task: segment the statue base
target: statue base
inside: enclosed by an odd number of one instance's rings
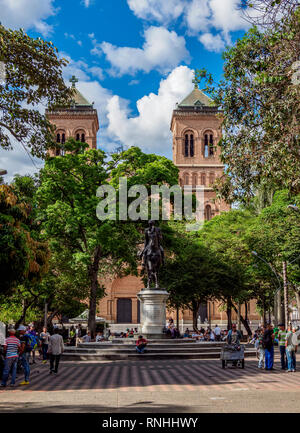
[[[140,301],[140,318],[141,324],[139,328],[139,332],[146,338],[151,339],[159,339],[166,338],[166,334],[162,331],[166,325],[166,302],[169,296],[168,292],[164,289],[158,288],[154,288],[150,289],[146,288],[140,291],[137,295],[137,297]]]

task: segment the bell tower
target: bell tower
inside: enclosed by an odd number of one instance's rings
[[[214,105],[212,100],[199,89],[197,81],[193,79],[194,85],[193,91],[180,102],[173,111],[170,129],[173,135],[173,162],[179,169],[179,181],[181,186],[188,185],[194,188],[199,185],[204,186],[204,199],[205,219],[209,220],[214,216],[224,211],[231,209],[224,201],[216,200],[216,195],[212,187],[217,177],[222,177],[224,170],[224,166],[220,159],[220,149],[217,144],[221,137],[221,120],[217,115],[219,112],[218,108]]]
[[[93,108],[93,104],[89,103],[76,87],[78,80],[74,75],[70,80],[74,92],[73,101],[69,107],[61,107],[53,111],[46,110],[46,116],[51,123],[55,125],[55,140],[60,146],[55,150],[50,150],[50,156],[56,156],[61,155],[63,151],[61,147],[69,137],[72,137],[78,141],[86,142],[90,148],[97,148],[97,133],[99,129],[99,123],[97,110]]]

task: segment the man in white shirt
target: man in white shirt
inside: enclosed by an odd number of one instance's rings
[[[220,341],[221,335],[221,328],[217,325],[215,325],[215,327],[214,332],[216,341]]]
[[[46,363],[47,361],[47,357],[48,347],[49,343],[50,335],[47,331],[47,329],[45,326],[43,329],[43,332],[40,333],[40,338],[42,342],[42,349],[43,359],[43,363]]]
[[[87,333],[87,334],[82,337],[82,339],[84,343],[88,343],[91,342],[91,334],[89,330]]]
[[[59,329],[55,327],[54,331],[54,335],[52,335],[49,339],[48,352],[50,355],[50,374],[54,373],[55,374],[59,373],[58,372],[58,367],[60,359],[61,354],[64,352],[64,344],[63,339],[61,335],[59,335]],[[55,363],[55,368],[54,365],[54,361]]]

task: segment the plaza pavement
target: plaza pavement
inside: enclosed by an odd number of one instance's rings
[[[231,368],[222,369],[220,361],[215,359],[207,360],[137,361],[85,362],[61,362],[58,376],[49,375],[49,366],[40,364],[33,366],[30,386],[0,389],[0,412],[106,412],[113,413],[124,412],[157,413],[165,412],[204,413],[249,412],[289,412],[300,413],[300,371],[295,373],[286,373],[281,371],[278,357],[276,356],[275,371],[257,370],[257,361],[253,359],[245,359],[245,369]],[[24,378],[18,377],[17,384]]]

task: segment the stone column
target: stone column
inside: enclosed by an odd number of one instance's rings
[[[141,334],[147,338],[153,339],[157,339],[164,338],[165,334],[163,333],[163,329],[166,324],[166,302],[169,296],[168,292],[164,289],[142,289],[137,295],[137,296],[141,303],[141,321],[140,330]]]

